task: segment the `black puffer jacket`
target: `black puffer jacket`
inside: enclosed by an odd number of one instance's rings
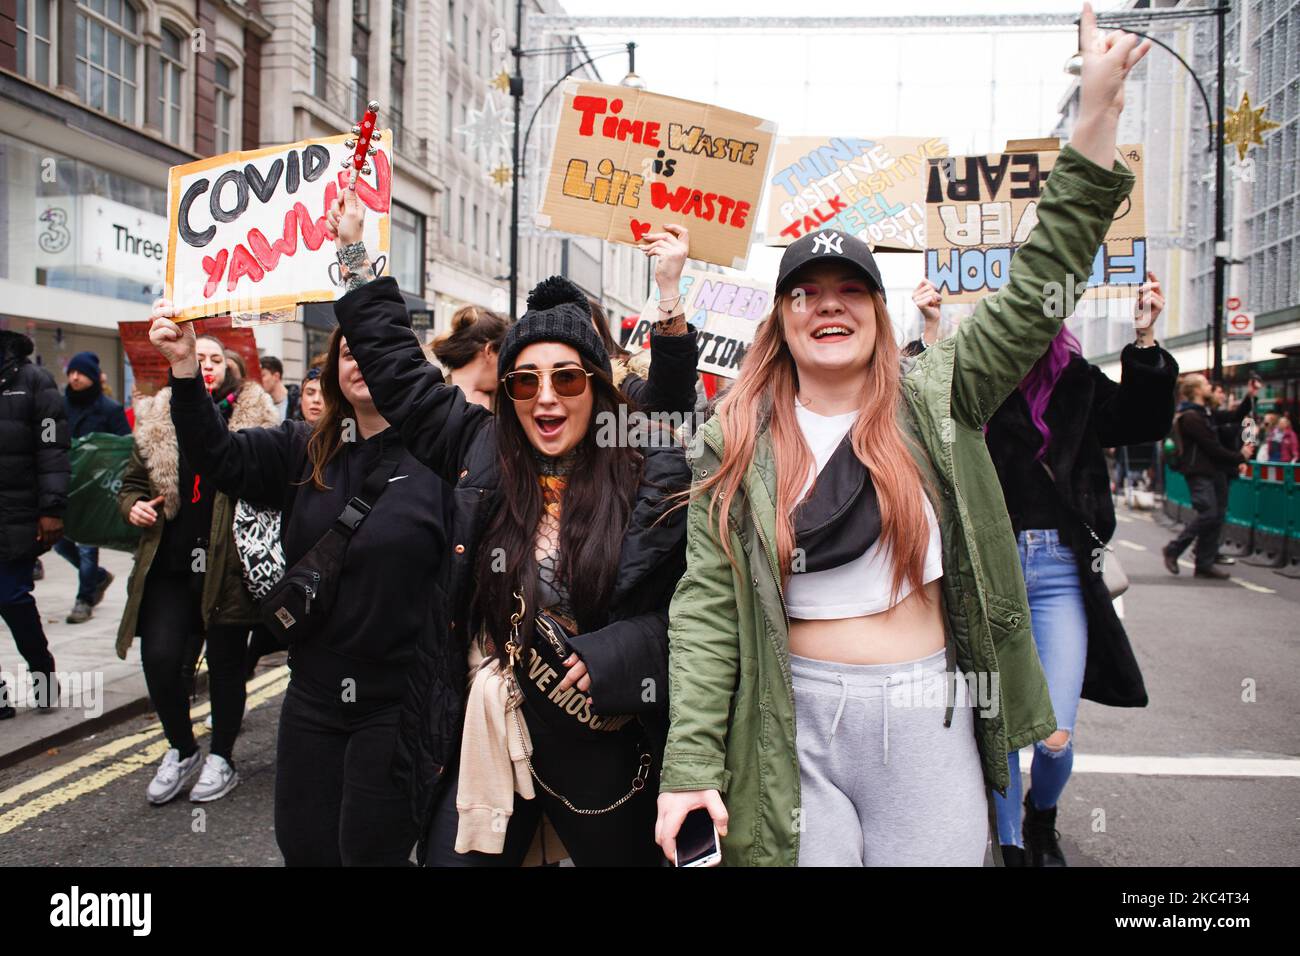
[[[337,301],[335,311],[352,352],[358,360],[379,411],[400,430],[405,448],[453,485],[447,556],[433,582],[434,606],[447,609],[426,631],[418,645],[400,725],[396,771],[409,782],[414,816],[423,835],[431,819],[439,788],[459,750],[467,674],[468,623],[478,545],[497,501],[499,477],[495,417],[484,408],[467,402],[461,389],[445,385],[440,372],[424,358],[394,279],[372,281]],[[670,493],[688,488],[691,476],[681,447],[646,448],[642,481],[626,530],[606,626],[575,637],[571,643],[587,664],[592,682],[591,698],[600,701],[600,713],[640,713],[661,753],[667,714],[666,694],[660,693],[653,702],[641,701],[642,681],[648,675],[659,688],[667,688],[667,610],[675,586],[685,567],[685,508],[668,512]],[[655,357],[649,375],[673,373],[672,362]],[[416,843],[422,857],[427,839]]]
[[[27,336],[11,331],[0,331],[0,560],[24,559],[38,555],[37,530],[39,516],[62,517],[66,509],[70,473],[68,429],[63,399],[50,373],[29,361],[34,345]]]
[[[1028,406],[1019,390],[1014,391],[989,421],[987,441],[1007,501],[1024,503],[1030,495],[1054,492],[1069,517],[1069,527],[1058,529],[1075,554],[1088,622],[1088,646],[1082,697],[1112,706],[1146,706],[1147,697],[1142,674],[1099,571],[1093,571],[1093,540],[1082,523],[1089,525],[1103,541],[1110,541],[1117,526],[1104,448],[1161,440],[1168,432],[1172,418],[1178,366],[1162,348],[1139,349],[1130,344],[1121,354],[1122,376],[1119,384],[1077,355],[1062,372],[1043,416],[1053,436],[1044,460],[1054,475],[1054,485],[1040,481],[1033,460],[1042,444],[1042,436],[1031,420]]]

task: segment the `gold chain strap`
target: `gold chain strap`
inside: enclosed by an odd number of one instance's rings
[[[593,816],[606,814],[620,807],[644,788],[652,762],[652,755],[646,752],[641,755],[638,769],[634,777],[630,791],[608,806],[601,809],[590,809],[578,807],[543,781],[533,766],[525,744],[519,714],[522,698],[514,673],[514,667],[521,655],[519,628],[526,613],[526,607],[522,595],[515,591],[514,596],[519,602],[519,610],[511,615],[512,634],[506,646],[510,662],[508,680],[510,685],[508,709],[512,712],[515,729],[519,739],[520,747],[531,776],[546,793],[558,800],[568,809],[576,814]]]

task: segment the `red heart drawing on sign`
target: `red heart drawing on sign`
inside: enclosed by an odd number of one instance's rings
[[[651,230],[651,223],[647,222],[644,223],[634,219],[630,219],[630,227],[633,235],[634,241],[639,241]]]

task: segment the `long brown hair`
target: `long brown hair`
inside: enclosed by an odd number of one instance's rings
[[[767,427],[775,456],[777,479],[776,548],[783,580],[790,574],[796,544],[792,515],[815,461],[798,424],[795,409],[799,373],[784,336],[783,297],[778,297],[767,320],[761,324],[736,380],[716,407],[723,431],[724,449],[719,470],[697,485],[693,493],[710,495],[709,515],[728,558],[734,561],[729,530],[729,508],[716,508],[719,501],[731,501],[740,490],[754,454],[766,409],[771,416]],[[921,590],[929,533],[923,500],[923,479],[896,419],[901,393],[898,349],[883,295],[874,290],[870,293],[875,313],[875,347],[851,439],[856,456],[870,471],[881,513],[881,541],[894,558],[892,592],[895,600],[905,580],[916,590]]]
[[[558,578],[568,586],[569,601],[580,632],[605,626],[627,524],[641,480],[644,459],[641,453],[619,442],[604,447],[596,440],[602,413],[616,416],[619,404],[632,405],[603,371],[582,357],[593,394],[592,416],[586,434],[577,447],[578,457],[568,475],[560,514]],[[511,627],[509,617],[517,607],[514,591],[522,593],[530,621],[537,608],[537,564],[535,542],[544,506],[538,461],[511,400],[499,388],[495,401],[496,432],[500,473],[498,504],[478,547],[475,596],[471,608],[471,635],[486,631],[503,663]],[[520,634],[525,648],[532,639],[532,627],[523,627]]]
[[[340,328],[336,327],[331,334],[320,376],[320,383],[324,404],[324,412],[314,427],[307,446],[307,457],[311,467],[310,481],[317,490],[324,491],[330,489],[323,479],[326,469],[342,448],[344,424],[349,419],[352,423],[352,428],[356,429],[356,414],[353,407],[343,394],[339,382],[339,357],[343,336]]]

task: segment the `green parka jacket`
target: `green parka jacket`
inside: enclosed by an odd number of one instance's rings
[[[116,646],[117,655],[124,660],[139,630],[139,614],[149,573],[158,550],[166,521],[174,519],[180,508],[178,443],[170,411],[170,387],[138,403],[136,414],[135,449],[120,486],[117,506],[125,519],[136,501],[163,494],[165,498],[157,524],[142,530],[127,588],[127,601],[119,625]],[[213,623],[251,626],[258,622],[257,606],[244,584],[242,567],[232,534],[236,501],[219,492],[215,497],[200,609],[205,628]],[[277,427],[281,422],[269,395],[254,382],[242,383],[228,425],[231,431],[256,427]]]
[[[1015,255],[1007,285],[981,302],[955,335],[926,350],[904,374],[898,417],[925,478],[936,492],[943,556],[942,590],[950,662],[993,689],[993,706],[976,711],[976,736],[986,782],[1001,792],[1009,783],[1006,754],[1051,735],[1056,723],[1030,629],[1029,612],[1016,543],[996,473],[985,444],[983,426],[1046,349],[1070,311],[1047,307],[1046,297],[1086,284],[1105,231],[1135,180],[1122,166],[1104,170],[1068,146],[1061,152],[1039,201],[1037,226]],[[795,741],[795,716],[789,664],[788,629],[775,549],[776,468],[765,430],[737,498],[729,503],[734,567],[721,547],[705,495],[693,499],[689,507],[687,567],[670,609],[670,729],[661,780],[661,791],[720,790],[731,818],[722,851],[726,865],[796,865],[799,848],[800,777]],[[689,452],[696,482],[717,470],[723,451],[721,422],[715,416],[698,433]]]

